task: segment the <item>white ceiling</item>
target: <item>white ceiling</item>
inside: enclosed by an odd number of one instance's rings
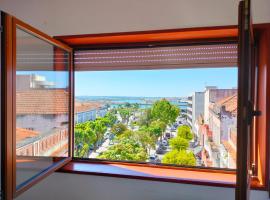
[[[19,18],[46,33],[50,35],[88,34],[95,33],[121,32],[177,28],[195,27],[212,26],[229,25],[237,24],[237,20],[238,0],[45,0],[41,1],[35,0],[0,0],[0,8],[5,11]],[[270,0],[253,0],[253,14],[255,23],[263,23],[270,22]]]

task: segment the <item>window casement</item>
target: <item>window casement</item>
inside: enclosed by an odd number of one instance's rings
[[[2,81],[4,94],[1,98],[5,108],[2,113],[3,122],[2,127],[2,141],[4,141],[3,156],[5,161],[3,169],[3,191],[4,199],[13,199],[21,193],[29,188],[38,181],[45,177],[71,160],[72,144],[72,123],[73,119],[72,84],[71,72],[72,68],[72,49],[58,41],[37,30],[17,19],[5,13],[1,13],[4,33],[3,38],[4,59],[2,59],[3,73]],[[61,80],[59,85],[52,85],[50,80],[46,80],[46,74],[50,74],[52,80],[56,79]],[[61,141],[61,145],[57,144],[53,145],[53,136],[58,134]],[[64,128],[67,133],[67,137],[61,137]]]
[[[235,170],[173,166],[169,165],[151,165],[144,163],[138,163],[76,158],[74,156],[74,134],[73,123],[81,122],[86,118],[94,119],[97,115],[102,116],[103,112],[92,112],[86,115],[79,113],[74,117],[74,71],[97,71],[101,69],[109,71],[128,70],[138,67],[142,70],[146,68],[157,70],[167,68],[176,69],[182,66],[186,68],[236,66],[237,56],[238,29],[234,26],[161,31],[135,32],[131,33],[71,36],[61,36],[52,38],[15,18],[5,13],[1,13],[2,24],[4,28],[1,37],[2,56],[1,82],[2,90],[1,101],[4,106],[1,115],[1,123],[3,150],[3,182],[2,187],[5,199],[9,200],[14,198],[54,171],[70,173],[93,174],[99,175],[162,181],[198,184],[227,187],[236,187],[236,174]],[[253,85],[254,110],[260,110],[262,115],[256,116],[252,126],[251,153],[252,179],[252,188],[266,190],[269,186],[269,164],[268,123],[270,115],[268,104],[270,96],[268,92],[270,63],[268,54],[270,50],[266,43],[270,39],[270,25],[254,25],[256,59],[254,59],[256,76],[252,78]],[[33,99],[38,98],[37,94],[31,96],[33,92],[38,92],[44,105],[38,105],[35,110],[27,107]],[[44,80],[44,74],[53,74],[60,79],[62,83],[58,85],[53,85],[51,80]],[[26,120],[26,117],[34,122],[31,126],[23,127],[17,126],[20,120]],[[20,76],[29,77],[31,84],[18,84]],[[37,124],[42,117],[46,121],[54,121],[54,126],[45,123]],[[208,135],[204,134],[202,138],[202,145],[208,145]],[[19,144],[19,130],[21,135],[27,134]],[[232,142],[236,140],[234,132],[230,132]],[[65,102],[57,99],[60,95],[65,96]],[[33,145],[26,148],[27,141],[32,141]],[[204,156],[208,159],[212,155],[206,151]],[[171,174],[171,177],[160,176],[160,173]],[[27,105],[23,110],[18,108],[22,105]],[[49,134],[49,138],[43,137],[45,133]],[[73,70],[73,57],[76,68]],[[46,103],[47,109],[41,109]],[[50,98],[55,100],[48,104]],[[135,171],[133,175],[126,172]],[[119,171],[119,167],[127,170]],[[207,126],[202,130],[207,132]],[[16,152],[17,144],[20,148]],[[197,181],[196,177],[203,177]],[[17,100],[25,102],[20,104]],[[44,91],[48,93],[42,95]],[[57,108],[61,104],[61,108]]]

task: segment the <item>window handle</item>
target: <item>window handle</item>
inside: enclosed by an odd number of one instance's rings
[[[252,114],[253,117],[260,116],[261,116],[262,112],[259,110],[253,110],[251,114]]]
[[[248,116],[247,114],[248,120],[248,124],[250,125],[252,121],[253,118],[261,115],[263,113],[259,110],[255,110],[252,108],[254,108],[253,104],[254,105],[250,100],[249,103],[247,110]]]

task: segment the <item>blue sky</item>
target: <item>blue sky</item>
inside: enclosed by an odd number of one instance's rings
[[[19,75],[28,75],[33,74],[43,76],[45,76],[47,81],[54,82],[56,87],[59,88],[66,88],[68,86],[69,82],[68,76],[68,72],[58,71],[17,71],[16,74]]]
[[[75,72],[75,96],[133,96],[140,97],[138,96],[157,97],[178,97],[187,96],[196,91],[203,91],[206,86],[216,86],[219,88],[228,88],[237,87],[237,68],[202,68],[198,69],[180,69],[158,70],[142,70],[120,71],[103,71]]]

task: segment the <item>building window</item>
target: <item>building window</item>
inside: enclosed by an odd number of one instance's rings
[[[82,118],[76,121],[74,132],[75,136],[74,153],[76,157],[82,158],[154,163],[168,165],[193,166],[236,169],[236,142],[237,108],[237,80],[238,70],[236,66],[237,56],[237,44],[215,44],[213,45],[173,46],[160,47],[125,49],[83,50],[75,51],[75,110],[86,112],[95,111],[96,115],[95,119]]]

